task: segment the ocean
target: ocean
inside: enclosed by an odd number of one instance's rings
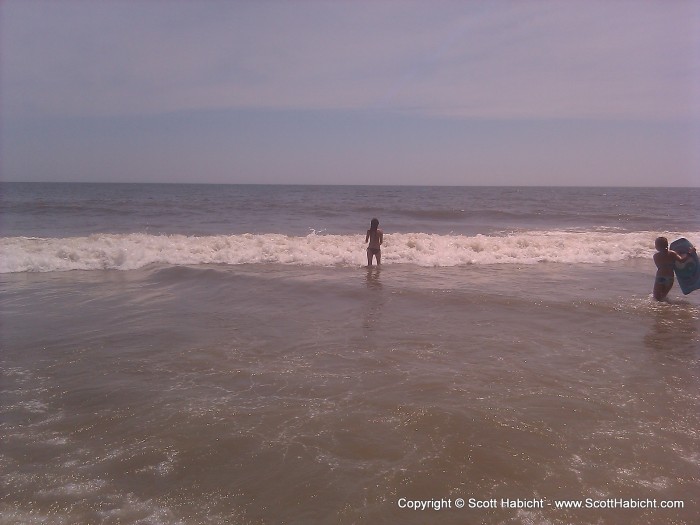
[[[684,296],[675,284],[666,302],[652,300],[654,238],[683,236],[700,245],[700,188],[567,188],[203,185],[1,183],[0,188],[0,430],[1,524],[241,524],[484,524],[543,525],[691,524],[700,522],[700,291]],[[365,233],[375,216],[384,232],[381,268],[366,268]]]

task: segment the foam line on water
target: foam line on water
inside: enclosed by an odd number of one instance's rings
[[[114,269],[129,270],[141,268],[151,264],[182,265],[213,264],[260,264],[268,263],[315,266],[359,266],[366,263],[364,235],[321,235],[313,233],[305,236],[291,236],[280,234],[251,234],[206,236],[133,234],[98,234],[85,237],[57,238],[9,237],[0,239],[0,273]],[[603,263],[643,257],[648,259],[654,253],[653,242],[659,232],[564,231],[563,230],[518,232],[500,235],[445,235],[418,233],[386,234],[383,249],[383,262],[389,264],[413,264],[425,267],[502,264],[534,264],[542,262],[565,263]],[[700,240],[700,232],[665,234],[670,240],[682,236]]]

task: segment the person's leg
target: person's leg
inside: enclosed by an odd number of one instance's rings
[[[654,286],[653,293],[654,297],[657,301],[661,301],[666,298],[671,289],[673,285],[673,279],[661,279],[657,278]]]

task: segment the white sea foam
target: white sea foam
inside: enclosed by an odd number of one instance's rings
[[[185,265],[208,264],[247,264],[270,263],[317,266],[359,266],[366,263],[364,235],[324,235],[290,236],[279,234],[252,234],[207,236],[155,235],[139,234],[99,234],[86,237],[52,238],[9,237],[0,239],[0,273],[114,269],[121,270],[137,269],[152,264]],[[541,262],[570,263],[602,263],[651,256],[657,232],[563,231],[530,231],[491,236],[481,235],[472,236],[427,234],[423,233],[386,234],[382,254],[384,263],[426,266],[448,266],[502,264],[533,264]],[[693,238],[700,238],[700,232],[690,232],[683,235]],[[666,234],[671,238],[682,235]]]

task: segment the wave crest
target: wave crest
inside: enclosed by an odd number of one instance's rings
[[[230,265],[272,263],[317,266],[359,266],[366,263],[364,235],[321,235],[313,233],[306,236],[290,236],[279,234],[251,234],[207,236],[134,234],[99,234],[86,237],[50,238],[9,237],[0,239],[0,273],[114,269],[129,270],[141,268],[151,264],[181,265],[226,264]],[[559,231],[531,231],[487,236],[440,235],[420,233],[386,234],[383,249],[383,262],[394,264],[413,264],[421,266],[448,266],[500,264],[533,264],[541,262],[570,263],[602,263],[651,256],[657,232]],[[699,238],[700,232],[682,234],[691,238]]]

